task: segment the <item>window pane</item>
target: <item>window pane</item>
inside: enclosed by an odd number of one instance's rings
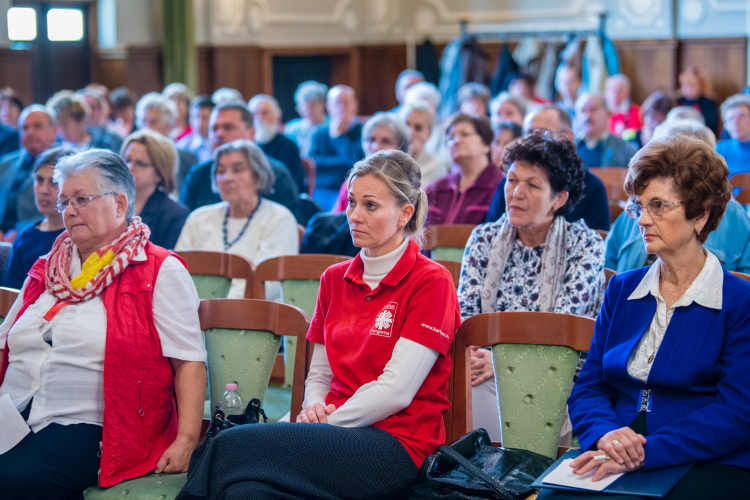
[[[81,10],[77,9],[50,9],[47,14],[48,38],[51,41],[77,41],[83,39],[83,15]]]
[[[37,36],[37,29],[36,12],[34,8],[25,8],[13,7],[8,10],[7,20],[8,22],[8,35],[10,40],[15,41],[28,41],[35,40]]]

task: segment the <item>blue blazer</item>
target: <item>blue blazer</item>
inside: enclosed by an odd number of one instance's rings
[[[656,311],[656,300],[650,293],[641,299],[627,300],[649,269],[643,268],[614,276],[609,283],[602,308],[596,322],[595,334],[587,360],[569,398],[569,413],[575,431],[584,450],[594,447],[597,440],[607,432],[630,425],[639,414],[641,390],[651,389],[651,411],[646,413],[648,433],[645,449],[645,469],[654,469],[701,461],[713,462],[750,468],[750,283],[723,271],[722,310],[709,309],[696,303],[675,310],[652,366],[647,385],[632,378],[627,373],[628,358],[648,328]]]

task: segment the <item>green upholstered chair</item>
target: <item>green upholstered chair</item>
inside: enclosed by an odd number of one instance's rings
[[[436,260],[449,260],[461,262],[463,257],[465,246],[475,226],[474,225],[438,225],[430,226],[427,231],[425,249],[431,251],[432,258]]]
[[[472,430],[472,401],[469,345],[492,346],[499,403],[503,446],[526,449],[557,459],[561,426],[580,351],[588,351],[593,338],[595,321],[591,318],[553,313],[527,312],[500,312],[481,314],[466,320],[456,334],[454,368],[456,373],[453,394],[454,411],[453,420],[453,434],[459,436]]]
[[[321,276],[329,266],[352,259],[351,257],[343,256],[316,254],[301,254],[303,255],[285,256],[269,259],[260,263],[257,267],[254,274],[254,282],[253,297],[257,299],[265,299],[265,282],[281,282],[282,296],[283,303],[298,307],[305,311],[309,318],[313,316],[316,305]],[[295,361],[296,344],[297,339],[292,336],[284,339],[285,366],[285,386],[292,386]]]
[[[308,317],[301,309],[288,305],[260,300],[232,299],[201,300],[199,313],[202,329],[205,333],[208,356],[209,384],[211,388],[211,400],[213,407],[220,400],[226,383],[237,383],[239,396],[245,404],[252,398],[263,399],[282,334],[289,337],[305,337],[309,324]],[[186,482],[186,474],[150,474],[143,477],[123,482],[110,488],[90,487],[84,493],[85,500],[112,500],[124,498],[131,500],[173,500]],[[299,370],[301,380],[298,384],[302,389],[302,394],[293,395],[292,403],[301,407],[303,399],[304,381],[310,366],[305,364],[308,357],[308,342],[299,342],[301,353],[299,357],[302,363]]]
[[[231,286],[232,279],[244,279],[246,282],[244,298],[252,298],[254,268],[252,263],[245,258],[237,255],[220,252],[197,251],[191,250],[183,250],[174,252],[186,261],[190,274],[196,286],[200,299],[214,299],[227,297]]]

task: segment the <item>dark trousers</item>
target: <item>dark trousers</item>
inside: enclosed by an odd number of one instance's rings
[[[212,447],[198,465],[180,494],[177,500],[208,499],[243,499],[266,500],[321,499],[328,500],[351,499],[406,499],[418,469],[400,442],[384,431],[374,428],[344,428],[323,424],[276,423],[249,425],[223,431],[218,434]]]
[[[722,499],[735,499],[746,498],[750,489],[750,469],[720,464],[696,464],[688,471],[664,498],[664,500],[699,500]],[[552,499],[583,500],[603,499],[612,500],[647,500],[648,497],[616,495],[600,495],[592,493],[583,493],[549,490],[544,490],[539,496],[538,500]],[[648,436],[645,413],[641,413],[629,426],[637,433]]]
[[[83,499],[82,492],[90,486],[96,485],[100,461],[98,455],[100,442],[102,438],[102,427],[89,424],[61,425],[52,423],[37,433],[30,432],[13,448],[0,456],[0,497],[16,500],[54,500]],[[21,414],[27,420],[32,402]]]

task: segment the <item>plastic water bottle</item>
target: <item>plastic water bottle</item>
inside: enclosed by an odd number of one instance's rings
[[[223,395],[219,403],[219,408],[223,411],[225,415],[238,414],[243,414],[243,404],[240,397],[236,392],[237,388],[237,384],[226,384],[226,391]]]

